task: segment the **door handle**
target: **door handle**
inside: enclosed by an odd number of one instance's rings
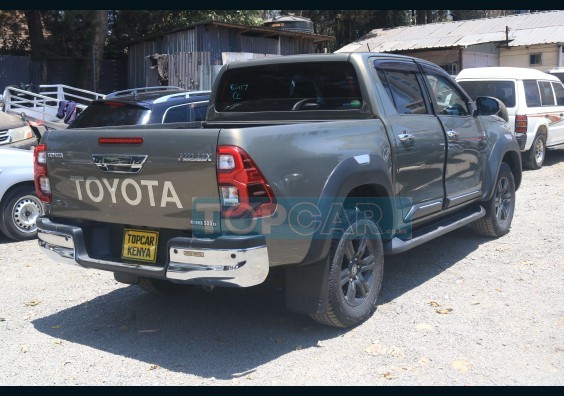
[[[451,129],[452,130],[448,130],[446,133],[449,140],[458,140],[459,136],[459,133]]]
[[[412,134],[406,132],[408,131],[404,131],[403,133],[398,135],[398,137],[401,143],[408,144],[413,144],[415,139],[415,136]]]

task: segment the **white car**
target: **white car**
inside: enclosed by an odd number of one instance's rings
[[[470,96],[474,100],[479,96],[492,96],[501,100],[507,108],[509,120],[508,124],[520,145],[524,164],[530,169],[539,169],[543,164],[547,147],[553,147],[564,144],[564,87],[560,80],[553,75],[532,69],[512,67],[483,67],[477,68],[464,69],[457,75],[456,80]]]
[[[29,124],[29,123],[20,117],[0,111],[0,148],[9,147],[14,148],[29,149],[37,145],[39,136]]]
[[[10,148],[0,148],[0,231],[9,238],[20,241],[35,238],[37,234],[36,220],[39,215],[43,214],[44,208],[42,203],[36,195],[33,178],[33,153],[29,150]]]

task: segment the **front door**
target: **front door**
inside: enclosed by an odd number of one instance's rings
[[[445,174],[445,188],[446,194],[445,207],[452,207],[481,196],[482,180],[487,142],[487,136],[478,117],[473,116],[470,100],[440,68],[424,64],[422,68],[426,83],[431,96],[436,115],[440,121],[445,132],[447,140],[447,152]]]

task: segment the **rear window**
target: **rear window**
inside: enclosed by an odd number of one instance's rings
[[[68,128],[84,128],[104,126],[133,125],[141,124],[148,119],[150,111],[143,107],[125,104],[121,102],[97,102],[90,105],[79,115],[75,121],[70,124]]]
[[[307,63],[297,63],[268,65],[229,70],[224,74],[217,91],[215,106],[217,111],[222,112],[286,111],[315,110],[342,110],[361,109],[362,101],[358,80],[353,66],[346,62],[309,62]]]
[[[512,81],[458,81],[459,85],[467,92],[470,97],[474,100],[479,96],[489,96],[494,97],[502,101],[506,107],[510,108],[515,107],[516,103],[515,94],[515,83]]]

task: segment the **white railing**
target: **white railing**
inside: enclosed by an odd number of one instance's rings
[[[39,93],[37,93],[12,86],[6,87],[4,91],[4,112],[23,113],[34,119],[51,122],[61,122],[56,116],[58,110],[59,102],[63,100],[72,101],[76,102],[78,107],[84,109],[94,100],[99,99],[103,99],[105,95],[61,84],[55,84],[51,85],[39,85]]]

